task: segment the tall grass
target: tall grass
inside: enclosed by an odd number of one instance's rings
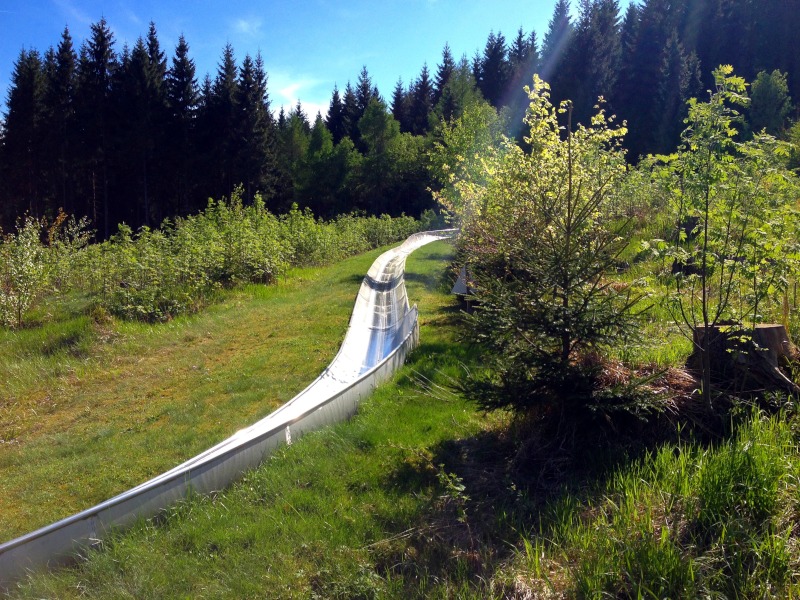
[[[578,505],[568,500],[569,517],[560,516],[559,509],[544,518],[542,533],[523,540],[522,546],[539,548],[541,555],[533,566],[527,552],[515,562],[531,590],[543,591],[550,588],[553,572],[560,581],[562,593],[580,598],[684,598],[707,597],[746,598],[784,598],[800,593],[800,559],[796,551],[798,542],[795,521],[800,505],[797,477],[800,473],[800,456],[794,432],[796,421],[753,414],[732,438],[712,448],[693,443],[663,446],[639,461],[622,467],[601,483],[592,499]]]

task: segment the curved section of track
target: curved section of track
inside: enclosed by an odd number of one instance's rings
[[[185,497],[188,492],[207,493],[224,488],[248,470],[256,467],[279,445],[290,442],[304,433],[348,418],[354,414],[360,401],[401,366],[418,339],[417,310],[409,307],[404,282],[405,260],[410,253],[425,244],[452,236],[454,229],[413,234],[401,245],[383,254],[373,263],[360,288],[344,341],[334,360],[317,379],[291,400],[263,419],[180,465],[136,487],[82,512],[0,545],[0,590],[7,589],[29,571],[71,562],[79,550],[94,545],[109,532],[129,525],[138,519],[150,517]]]

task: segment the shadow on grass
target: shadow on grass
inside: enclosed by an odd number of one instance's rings
[[[553,418],[525,419],[487,413],[485,426],[475,434],[459,437],[458,433],[427,447],[403,447],[399,459],[381,481],[388,493],[425,499],[420,509],[402,522],[384,522],[385,531],[398,532],[370,548],[375,567],[382,577],[403,583],[405,597],[425,597],[432,589],[422,590],[418,582],[435,581],[447,589],[470,589],[469,597],[507,597],[488,587],[487,581],[501,582],[495,577],[518,553],[519,538],[534,532],[539,540],[555,539],[564,528],[564,518],[581,519],[584,507],[599,506],[608,493],[605,484],[617,471],[679,438],[706,446],[720,439],[681,429],[663,415],[645,422],[630,414],[616,414],[612,417],[586,415],[577,426],[565,428]],[[451,400],[457,396],[456,384],[459,369],[471,369],[478,365],[477,350],[461,344],[423,343],[409,360],[414,375],[407,375],[408,385],[429,381],[426,401]]]

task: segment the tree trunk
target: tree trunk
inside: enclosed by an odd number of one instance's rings
[[[699,349],[690,358],[690,365],[701,368],[703,379],[718,389],[743,393],[757,393],[769,391],[777,391],[795,395],[800,394],[800,387],[787,376],[789,365],[798,359],[798,349],[790,342],[785,326],[778,324],[764,324],[756,326],[754,330],[746,332],[735,326],[713,326],[708,328],[698,327],[693,334],[695,347]]]

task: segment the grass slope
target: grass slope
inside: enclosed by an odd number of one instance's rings
[[[372,567],[376,556],[388,571],[404,559],[407,533],[417,528],[420,514],[441,500],[442,482],[451,476],[434,463],[429,448],[457,436],[472,436],[481,428],[481,418],[462,400],[449,394],[432,398],[429,392],[435,380],[459,377],[463,356],[444,349],[455,348],[451,323],[457,312],[442,276],[453,249],[443,242],[418,249],[408,261],[407,282],[410,300],[421,305],[422,344],[394,383],[379,389],[352,421],[310,435],[273,456],[263,467],[247,475],[238,485],[214,498],[194,498],[172,510],[156,523],[148,522],[108,543],[77,569],[39,578],[21,594],[38,597],[234,597],[360,597],[405,586],[402,578],[382,577]],[[424,577],[414,584],[421,590],[429,589]]]
[[[223,295],[221,301],[198,315],[180,318],[158,326],[88,317],[79,297],[63,314],[51,315],[53,323],[0,333],[0,379],[7,382],[0,393],[0,539],[6,540],[88,507],[172,467],[274,410],[314,379],[335,355],[345,332],[360,281],[380,249],[327,268],[295,270],[274,286],[252,285]]]
[[[687,434],[678,442],[641,444],[634,456],[611,440],[606,447],[596,447],[597,437],[582,444],[580,461],[531,437],[530,426],[503,413],[481,414],[449,386],[480,359],[457,341],[458,312],[441,277],[452,250],[439,242],[417,251],[408,261],[408,295],[421,306],[421,345],[395,380],[377,391],[352,421],[309,435],[281,451],[230,489],[214,497],[196,497],[112,539],[73,569],[35,577],[13,594],[20,598],[520,598],[783,598],[800,596],[800,528],[800,457],[797,416],[745,417],[730,438],[700,443]]]

